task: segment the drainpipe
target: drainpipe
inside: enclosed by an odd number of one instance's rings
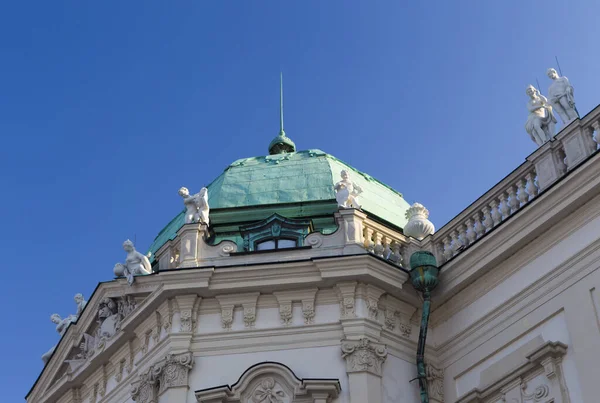
[[[431,291],[438,285],[438,269],[436,259],[432,253],[425,251],[417,251],[410,256],[410,265],[411,269],[410,274],[412,284],[415,289],[422,293],[423,299],[422,315],[417,352],[417,369],[420,391],[421,403],[429,403],[424,355],[427,333],[430,311],[430,301]]]

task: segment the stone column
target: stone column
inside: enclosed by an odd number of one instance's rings
[[[387,350],[385,345],[372,342],[368,338],[363,338],[359,340],[344,340],[341,345],[342,355],[346,362],[346,369],[349,379],[350,397],[351,403],[361,403],[365,402],[374,403],[378,403],[382,402],[382,366],[387,356]]]

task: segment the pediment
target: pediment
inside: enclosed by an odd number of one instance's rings
[[[108,362],[111,355],[131,338],[131,328],[137,324],[132,322],[133,316],[138,316],[138,308],[148,298],[152,290],[144,286],[141,281],[134,287],[128,286],[125,280],[117,280],[99,285],[76,322],[70,324],[55,348],[44,368],[26,398],[31,401],[44,401],[58,393],[62,394],[69,388],[80,382]]]

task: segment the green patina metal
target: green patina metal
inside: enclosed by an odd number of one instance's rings
[[[431,291],[438,285],[438,275],[439,271],[435,257],[430,252],[424,251],[416,251],[410,258],[410,265],[411,269],[410,273],[412,285],[423,294],[423,300],[422,316],[420,330],[417,353],[417,370],[420,389],[421,403],[429,403],[424,354],[430,311],[430,305]]]
[[[308,235],[313,230],[311,220],[296,220],[283,217],[277,214],[273,214],[272,216],[264,220],[248,225],[240,226],[239,231],[242,237],[245,251],[252,251],[256,250],[256,245],[267,240],[277,240],[282,239],[293,240],[298,248],[303,245],[304,237]]]
[[[314,230],[329,233],[335,231],[336,227],[333,215],[337,210],[335,198],[334,184],[340,180],[340,173],[343,169],[349,172],[351,180],[357,183],[363,190],[360,199],[362,209],[372,217],[398,228],[403,228],[406,223],[405,212],[410,206],[397,191],[366,174],[355,169],[334,157],[318,149],[241,159],[234,162],[208,186],[211,227],[214,236],[209,240],[214,243],[227,238],[237,243],[241,251],[243,241],[239,233],[239,226],[255,221],[263,220],[275,213],[288,218],[309,218],[313,220]],[[153,255],[166,242],[175,238],[177,232],[184,222],[183,211],[158,234],[150,249]]]

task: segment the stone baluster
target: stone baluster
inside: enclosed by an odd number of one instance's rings
[[[378,231],[374,231],[374,238],[373,236],[374,242],[374,248],[373,252],[378,256],[383,257],[384,249],[384,247],[382,243],[383,235]]]
[[[493,228],[494,224],[490,208],[490,206],[485,206],[482,210],[483,216],[484,218],[482,222],[484,228],[486,233],[487,232],[489,231]]]
[[[528,201],[529,200],[529,196],[526,190],[526,185],[527,183],[525,179],[521,179],[517,182],[518,192],[517,197],[521,207],[525,205]]]
[[[452,256],[456,255],[461,247],[463,246],[459,238],[459,235],[457,230],[453,230],[451,234],[452,244]]]
[[[383,239],[383,257],[388,260],[391,255],[392,251],[391,246],[392,240],[390,237],[386,236],[384,236]]]
[[[510,208],[510,214],[514,214],[518,209],[520,205],[520,204],[517,198],[516,189],[514,185],[510,185],[507,192],[508,192],[509,198],[508,204]]]
[[[374,249],[374,245],[372,240],[373,238],[373,229],[368,227],[365,227],[363,237],[364,235],[364,246],[367,251],[373,251]]]
[[[505,220],[510,214],[510,208],[507,201],[507,197],[506,192],[502,192],[499,196],[500,203],[499,206],[500,213],[502,214],[501,220]]]
[[[450,237],[446,236],[443,241],[443,255],[446,261],[450,259],[453,255],[453,251]]]
[[[529,172],[525,177],[527,183],[525,188],[529,197],[529,201],[536,197],[538,193],[538,189],[536,184],[535,181],[535,173],[533,172]]]
[[[594,137],[595,128],[593,126],[591,127],[587,127],[583,129],[584,131],[584,140],[586,143],[586,145],[593,154],[597,149],[598,147],[597,141],[598,139]],[[599,122],[594,122],[597,123]]]
[[[492,217],[494,227],[498,225],[502,220],[502,213],[501,215],[499,208],[498,203],[495,199],[490,202],[491,214],[491,219]]]
[[[462,245],[466,247],[468,245],[467,230],[466,226],[462,224],[458,226],[459,240],[461,244]]]
[[[600,121],[596,121],[592,122],[592,127],[595,132],[595,138],[592,133],[592,138],[596,144],[600,144]]]
[[[476,235],[476,239],[478,239],[482,237],[485,232],[485,228],[482,224],[481,217],[481,213],[477,212],[472,217],[472,218],[474,222],[474,231]]]
[[[476,233],[473,225],[473,221],[471,219],[467,219],[466,222],[466,238],[468,241],[469,245],[473,243],[477,238],[477,234]]]

